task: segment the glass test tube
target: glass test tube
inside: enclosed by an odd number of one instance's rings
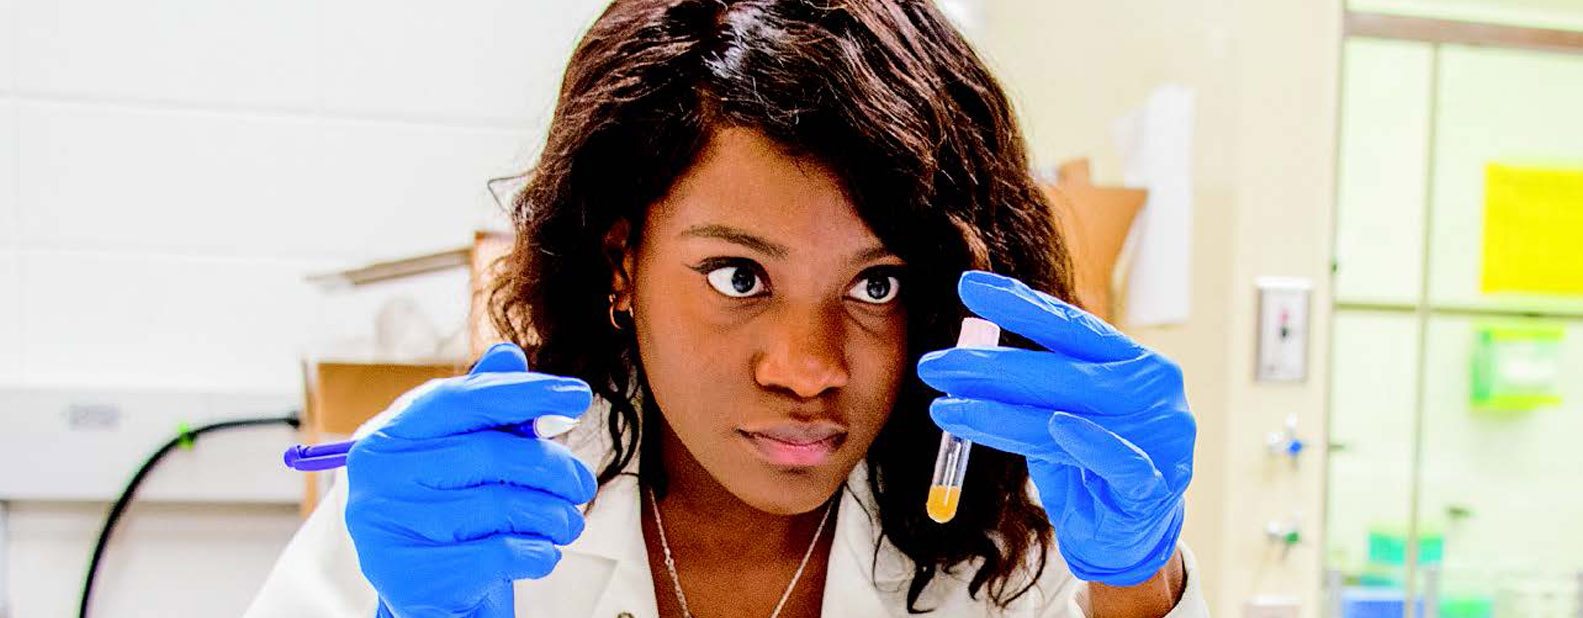
[[[946,523],[954,517],[959,503],[965,474],[972,445],[971,441],[943,431],[926,505],[926,511],[930,518],[940,523]],[[963,319],[956,348],[982,348],[993,347],[999,344],[1000,329],[996,324],[982,319],[969,317]]]

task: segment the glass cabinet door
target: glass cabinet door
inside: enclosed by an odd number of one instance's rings
[[[1486,191],[1491,165],[1583,176],[1583,53],[1566,53],[1353,37],[1344,42],[1338,173],[1325,540],[1331,616],[1556,617],[1583,618],[1583,292],[1491,289],[1486,278],[1487,219],[1498,214]],[[1548,225],[1518,228],[1516,241],[1569,238],[1583,248],[1583,180],[1545,199],[1523,197],[1509,213],[1548,209]],[[1555,260],[1582,254],[1559,251]]]

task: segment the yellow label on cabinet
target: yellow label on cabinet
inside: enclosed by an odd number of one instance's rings
[[[1483,292],[1514,292],[1548,294],[1583,294],[1583,169],[1554,169],[1514,166],[1491,163],[1485,169],[1485,198],[1481,287]]]

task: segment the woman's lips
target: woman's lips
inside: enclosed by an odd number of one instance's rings
[[[752,443],[761,457],[771,465],[796,467],[809,467],[824,464],[844,441],[846,434],[844,430],[828,426],[794,426],[788,425],[768,428],[756,431],[740,430],[741,434]]]

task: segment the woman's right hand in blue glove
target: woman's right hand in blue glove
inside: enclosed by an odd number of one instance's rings
[[[582,416],[592,402],[591,390],[582,380],[529,372],[523,350],[509,343],[492,346],[466,376],[447,379],[416,399],[385,426],[357,441],[347,458],[348,492],[346,521],[363,573],[379,594],[379,616],[398,618],[510,618],[515,611],[511,580],[546,577],[561,558],[557,545],[569,544],[581,534],[585,522],[577,506],[593,499],[597,486],[591,471],[561,444],[511,433],[510,429],[544,415]]]

